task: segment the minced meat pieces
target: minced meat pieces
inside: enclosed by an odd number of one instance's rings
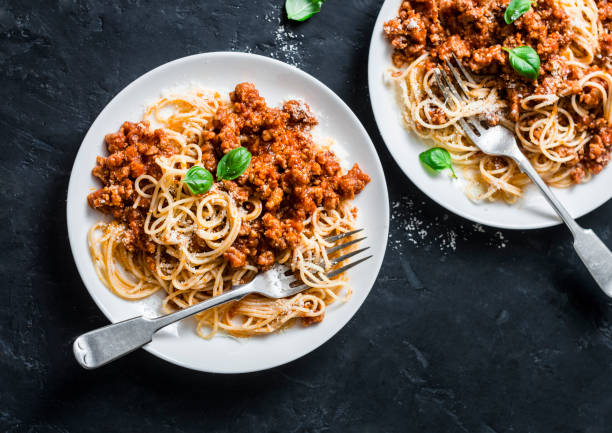
[[[438,67],[448,69],[444,61],[454,55],[466,68],[477,74],[490,76],[489,85],[497,88],[499,96],[509,102],[507,118],[516,122],[521,114],[521,100],[533,94],[578,95],[579,102],[586,108],[595,111],[587,116],[575,116],[574,122],[578,131],[587,131],[593,138],[586,148],[572,160],[572,178],[577,183],[588,173],[597,174],[610,160],[609,127],[598,112],[602,102],[601,93],[594,88],[584,87],[579,83],[585,72],[574,65],[570,65],[562,54],[573,42],[575,37],[569,15],[557,0],[537,0],[531,9],[510,24],[505,23],[504,16],[509,0],[411,0],[402,2],[396,17],[384,23],[383,32],[393,47],[392,62],[398,68],[407,65],[423,54],[430,55],[425,65],[428,70]],[[607,56],[612,55],[612,3],[607,0],[599,0],[596,5],[603,28],[599,32],[599,48],[589,72],[600,69],[609,70],[609,60]],[[534,48],[540,57],[540,76],[535,80],[530,80],[518,74],[509,63],[507,54],[501,47],[510,49],[525,45]],[[432,109],[429,113],[433,124],[443,124],[446,118]],[[608,90],[608,85],[601,80],[600,85]]]
[[[108,157],[97,156],[97,166],[92,170],[92,174],[102,182],[103,187],[88,195],[88,202],[91,207],[112,216],[117,220],[125,223],[127,229],[122,241],[129,251],[142,250],[151,253],[155,250],[154,243],[148,239],[143,230],[144,219],[150,203],[148,199],[137,200],[138,196],[134,188],[134,181],[140,176],[145,173],[159,179],[161,172],[154,159],[159,155],[170,155],[176,151],[169,143],[162,129],[150,130],[148,122],[143,121],[138,123],[126,122],[122,125],[118,132],[106,135],[105,142],[109,155]]]
[[[259,200],[262,204],[262,215],[253,221],[243,222],[236,240],[224,255],[230,266],[236,269],[250,263],[263,271],[273,265],[276,256],[297,245],[304,227],[303,223],[319,206],[329,210],[337,209],[342,200],[354,198],[371,179],[356,164],[344,174],[340,162],[334,153],[315,144],[309,131],[318,121],[306,103],[295,100],[286,101],[280,109],[268,106],[252,83],[240,83],[230,95],[230,106],[223,106],[218,109],[209,128],[201,133],[202,164],[213,173],[224,154],[242,145],[252,153],[251,162],[244,173],[236,179],[220,181],[217,185],[229,193],[238,206],[252,207],[248,200]],[[143,250],[151,259],[155,246],[144,233],[144,222],[150,201],[139,199],[134,189],[134,180],[144,173],[159,179],[161,170],[154,161],[157,156],[168,156],[179,150],[170,147],[162,130],[151,130],[147,122],[134,123],[126,122],[117,133],[107,135],[106,141],[109,157],[99,157],[93,174],[101,180],[104,187],[88,196],[90,206],[110,214],[125,224],[127,229],[123,241],[130,251]]]

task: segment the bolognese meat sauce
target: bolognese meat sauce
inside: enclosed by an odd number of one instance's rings
[[[587,71],[567,63],[560,53],[573,42],[574,36],[569,16],[556,0],[538,0],[537,4],[509,25],[504,22],[504,13],[510,0],[411,0],[402,2],[397,17],[385,23],[384,32],[394,49],[392,59],[395,66],[400,67],[411,62],[425,53],[429,54],[427,68],[446,67],[443,61],[453,54],[466,67],[476,74],[484,74],[493,76],[493,84],[499,91],[501,97],[509,101],[509,118],[516,123],[521,112],[520,104],[522,99],[533,94],[553,94],[578,95],[581,104],[594,107],[601,106],[600,92],[583,88],[577,83],[586,73],[607,67],[601,55],[597,56],[591,70]],[[574,159],[566,164],[575,166],[571,175],[576,183],[588,172],[595,174],[600,172],[610,159],[612,128],[600,117],[590,114],[573,120],[580,131],[588,130],[594,138],[575,155]],[[541,60],[540,75],[537,80],[530,80],[519,75],[513,70],[502,47],[510,49],[527,44],[536,50]],[[606,0],[600,0],[597,5],[604,31],[600,33],[600,52],[605,56],[612,54],[612,5]],[[443,123],[447,120],[431,112],[431,117]],[[608,85],[602,80],[597,81],[607,90]]]
[[[252,83],[240,83],[230,95],[230,105],[218,109],[211,126],[203,135],[202,152],[202,164],[213,173],[224,154],[240,146],[246,147],[252,154],[252,160],[246,171],[234,181],[224,180],[219,185],[233,197],[238,206],[248,206],[250,197],[262,202],[262,215],[253,221],[243,222],[237,239],[224,256],[232,267],[241,267],[249,263],[264,271],[273,264],[277,255],[298,245],[304,222],[319,206],[329,210],[338,208],[342,200],[351,199],[363,189],[370,179],[356,164],[347,172],[343,173],[338,159],[332,151],[320,147],[314,143],[309,130],[318,123],[307,104],[295,100],[287,101],[281,109],[268,106]],[[155,162],[156,157],[170,155],[178,151],[169,144],[162,129],[152,131],[147,122],[134,123],[126,122],[117,133],[107,135],[105,139],[109,157],[98,157],[93,173],[104,186],[87,197],[90,206],[112,216],[126,225],[126,232],[123,241],[129,251],[142,251],[152,257],[156,246],[144,233],[144,222],[151,203],[139,197],[134,188],[134,180],[145,173],[159,179],[162,172]]]
[[[88,195],[88,202],[91,207],[111,215],[117,220],[123,222],[127,228],[124,238],[124,244],[129,251],[141,250],[151,254],[155,251],[155,245],[144,232],[143,228],[146,215],[150,204],[148,200],[139,197],[134,188],[134,181],[143,174],[148,174],[156,178],[161,177],[161,171],[155,162],[155,158],[159,156],[168,156],[176,152],[168,143],[162,130],[151,131],[147,121],[137,123],[125,122],[118,132],[106,135],[105,142],[109,155],[108,157],[97,156],[97,166],[92,170],[92,174],[102,182],[104,187]]]
[[[249,196],[261,200],[263,207],[262,216],[251,222],[244,222],[239,236],[225,256],[234,267],[244,266],[248,261],[265,270],[274,263],[276,254],[298,244],[304,221],[321,205],[329,210],[338,208],[341,200],[352,198],[361,191],[370,179],[356,164],[348,173],[342,174],[340,163],[333,152],[319,148],[313,141],[309,130],[318,123],[306,104],[294,100],[286,102],[281,109],[269,107],[252,83],[241,83],[230,95],[231,107],[220,109],[213,124],[214,128],[206,146],[215,150],[218,159],[231,149],[241,146],[246,147],[252,154],[251,164],[243,174],[234,181],[223,181],[224,186],[232,195],[238,205],[242,205]]]

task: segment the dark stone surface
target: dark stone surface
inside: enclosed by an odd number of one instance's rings
[[[448,213],[419,192],[394,164],[378,133],[368,102],[366,65],[369,39],[381,1],[327,1],[321,14],[300,25],[281,19],[282,1],[228,1],[116,2],[76,1],[41,2],[0,0],[0,127],[1,147],[2,299],[0,303],[0,431],[67,432],[122,431],[184,432],[345,431],[436,432],[610,432],[612,428],[612,304],[599,293],[573,251],[568,233],[562,227],[528,232],[501,231],[477,226]],[[384,266],[370,297],[348,326],[320,349],[289,365],[256,374],[228,376],[197,373],[171,365],[141,351],[98,371],[82,371],[72,358],[71,341],[80,333],[107,323],[81,284],[69,250],[65,218],[65,198],[71,165],[84,134],[100,110],[124,86],[151,68],[184,55],[217,50],[252,51],[295,64],[323,81],[351,106],[372,136],[386,171],[393,208],[392,233]],[[611,244],[612,202],[580,220]]]

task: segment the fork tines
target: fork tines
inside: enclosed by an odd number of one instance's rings
[[[371,255],[345,265],[337,269],[333,269],[325,274],[328,278],[332,278],[363,262],[373,256]],[[328,256],[345,249],[366,239],[365,236],[357,239],[353,239],[335,246],[327,248],[326,252]],[[331,265],[335,266],[346,260],[359,254],[369,249],[371,247],[365,247],[347,253],[330,260]],[[325,240],[331,242],[336,242],[343,239],[348,238],[362,231],[362,229],[355,230],[340,234],[326,237]],[[291,284],[291,288],[303,283],[300,281],[296,281]],[[290,270],[284,273],[286,275],[290,275],[294,273]]]
[[[464,82],[467,81],[474,83],[475,81],[456,56],[452,52],[452,57],[457,65],[460,71],[457,70],[452,64],[448,58],[445,61],[446,65],[451,72],[457,82],[459,86],[466,96],[469,94],[469,90],[465,87]]]
[[[453,57],[459,67],[459,70],[452,65],[450,61],[446,59],[446,65],[451,72],[460,90],[457,89],[449,76],[443,68],[435,68],[434,75],[437,85],[444,96],[447,103],[453,100],[455,104],[465,102],[470,99],[468,91],[464,84],[465,81],[473,82],[473,79],[453,54]],[[485,132],[485,128],[481,125],[479,121],[473,117],[459,117],[458,122],[469,138],[474,142]]]

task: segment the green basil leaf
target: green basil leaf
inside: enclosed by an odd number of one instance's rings
[[[286,0],[285,6],[288,18],[292,20],[299,21],[304,21],[320,11],[324,0]]]
[[[183,181],[188,187],[192,194],[202,194],[208,192],[212,186],[213,182],[213,176],[208,170],[201,166],[192,166],[187,172],[183,180]]]
[[[532,48],[528,46],[522,46],[511,49],[502,48],[509,53],[509,60],[511,65],[520,75],[533,80],[539,77],[540,69],[540,59],[538,53]]]
[[[512,0],[509,4],[505,11],[504,18],[506,23],[510,24],[531,9],[532,4],[532,0]]]
[[[252,155],[245,147],[238,147],[225,154],[218,164],[217,169],[217,179],[231,180],[235,179],[244,173],[250,163]]]
[[[437,172],[446,169],[450,169],[452,173],[453,177],[457,178],[452,165],[452,159],[450,153],[446,149],[439,147],[435,147],[423,152],[419,154],[419,158],[422,164],[428,167]]]

